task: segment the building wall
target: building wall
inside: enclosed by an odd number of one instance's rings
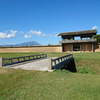
[[[54,46],[40,46],[26,47],[11,47],[13,48],[7,47],[0,47],[0,51],[1,53],[4,52],[62,52],[62,46],[58,46],[60,45],[56,46],[58,45]],[[64,46],[64,52],[72,52],[72,44],[67,44],[67,46],[66,48],[66,44],[62,45]],[[87,52],[92,52],[92,44],[90,43],[88,44],[87,45]],[[94,46],[95,48],[95,52],[100,52],[100,43]],[[82,52],[86,52],[86,43],[82,43]]]
[[[63,44],[64,50],[64,52],[71,52],[72,50],[72,44]]]
[[[100,43],[99,43],[95,45],[95,52],[100,52]]]
[[[63,44],[64,48],[64,52],[72,52],[72,48],[72,44],[71,43],[69,44]],[[87,52],[92,52],[92,43],[87,43]],[[81,47],[82,49],[81,50],[82,52],[86,52],[86,43],[81,43]],[[73,51],[74,52],[81,52],[79,51]]]
[[[67,52],[66,48],[67,44],[63,44],[63,52]]]
[[[87,43],[87,51],[92,52],[92,43]]]
[[[59,46],[40,46],[26,47],[10,47],[12,48],[8,47],[2,47],[0,48],[0,52],[62,52],[62,47],[58,45]]]
[[[68,52],[71,51],[72,53],[72,44],[68,44]]]
[[[86,43],[82,43],[82,52],[86,52]]]

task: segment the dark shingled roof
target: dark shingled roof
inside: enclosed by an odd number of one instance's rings
[[[96,35],[97,31],[98,30],[84,30],[86,31],[81,31],[69,32],[60,33],[58,36],[67,36],[71,35],[72,37],[72,35],[76,36],[79,35],[92,34]]]

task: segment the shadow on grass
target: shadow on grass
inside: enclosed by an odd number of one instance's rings
[[[72,59],[68,64],[64,64],[61,68],[61,70],[64,69],[69,70],[71,72],[77,72],[75,62],[73,57],[73,61]]]

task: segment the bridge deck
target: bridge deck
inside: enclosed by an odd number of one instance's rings
[[[19,69],[32,70],[46,71],[48,70],[48,58],[44,58],[42,59],[34,60],[21,63],[12,65],[5,66],[5,68],[10,68]],[[55,58],[57,57],[52,57]]]

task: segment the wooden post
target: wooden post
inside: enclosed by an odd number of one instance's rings
[[[19,58],[17,58],[17,59],[19,63]]]
[[[92,42],[92,52],[94,52],[94,44]]]
[[[25,62],[25,57],[23,57],[23,58]]]
[[[86,53],[87,51],[87,42],[86,44]]]
[[[4,58],[2,57],[0,57],[0,67],[3,67],[4,63]]]
[[[38,59],[38,55],[36,55],[36,59]]]
[[[82,44],[80,44],[80,53],[82,50]]]
[[[50,57],[48,60],[48,70],[52,70],[52,59]]]
[[[47,53],[45,53],[45,57],[47,57]]]
[[[62,43],[62,52],[64,52],[64,45]]]
[[[73,43],[72,45],[72,53],[73,51]]]
[[[56,59],[54,62],[55,66],[56,64]],[[52,62],[51,61],[51,63],[52,63]]]
[[[74,36],[72,38],[74,41]]]
[[[11,65],[12,63],[12,58],[10,61]]]
[[[73,53],[70,53],[72,56],[73,58]]]
[[[67,44],[66,43],[66,51],[68,51],[67,47],[68,48]]]

